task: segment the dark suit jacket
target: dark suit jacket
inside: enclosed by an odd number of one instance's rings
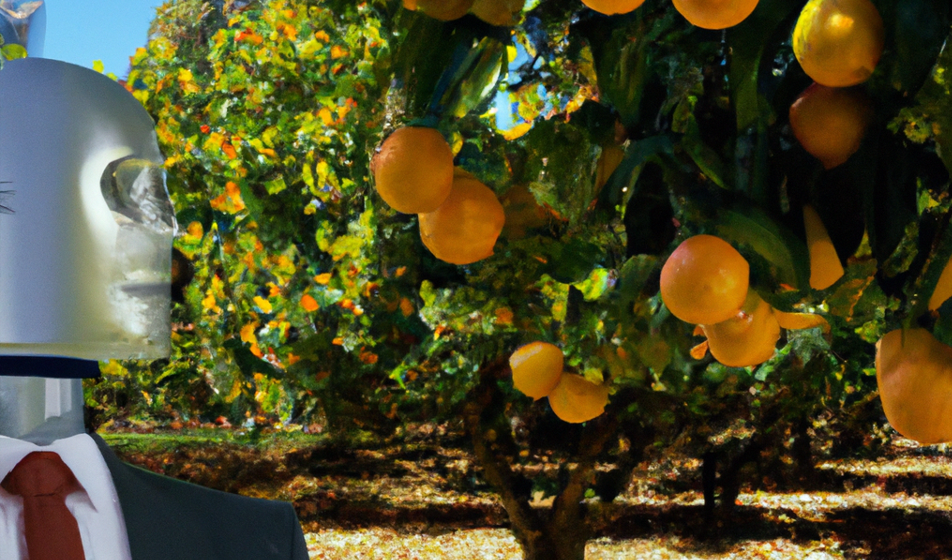
[[[91,434],[98,446],[111,473],[118,495],[126,526],[133,560],[307,560],[308,556],[302,530],[292,506],[287,503],[239,496],[198,486],[160,475],[122,462],[97,434]]]

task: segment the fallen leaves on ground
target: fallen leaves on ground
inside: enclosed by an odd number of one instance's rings
[[[335,530],[324,530],[306,535],[310,558],[324,560],[426,560],[435,559],[458,560],[522,560],[523,556],[515,537],[506,529],[480,529],[457,531],[435,536],[403,533],[390,529],[372,528],[351,531]]]
[[[401,533],[391,529],[374,528],[350,531],[336,530],[325,530],[305,535],[311,560],[523,560],[523,555],[514,536],[507,529],[479,529],[455,531],[435,536]],[[681,538],[675,535],[661,535],[648,539],[615,540],[604,538],[590,541],[586,547],[585,560],[738,560],[755,559],[786,560],[795,558],[802,560],[831,560],[843,558],[837,542],[831,540],[796,543],[782,539],[736,543],[719,550],[713,550],[690,539]]]

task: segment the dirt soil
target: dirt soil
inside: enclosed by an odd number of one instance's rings
[[[307,534],[312,558],[397,558],[516,559],[522,556],[509,530],[505,513],[492,491],[480,480],[479,469],[465,449],[465,439],[435,427],[423,427],[399,441],[336,441],[332,438],[299,433],[252,436],[228,429],[171,431],[123,428],[103,431],[103,436],[122,459],[159,473],[228,492],[293,502]],[[627,491],[610,504],[588,501],[600,520],[599,538],[588,543],[586,558],[864,558],[877,559],[952,558],[952,457],[943,446],[920,448],[898,439],[881,457],[859,460],[842,459],[820,462],[810,489],[765,490],[750,486],[742,490],[731,517],[706,523],[700,486],[700,462],[689,458],[641,465]],[[539,493],[533,496],[534,507],[549,507],[552,497]],[[543,463],[529,466],[542,476],[555,471],[555,465]]]

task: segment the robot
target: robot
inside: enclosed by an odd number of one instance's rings
[[[78,487],[64,501],[75,517],[86,556],[122,560],[305,560],[308,556],[301,527],[290,504],[228,494],[177,481],[121,462],[97,435],[88,433],[84,424],[82,378],[98,376],[98,359],[151,359],[167,357],[170,347],[171,244],[177,227],[151,118],[134,97],[117,83],[97,72],[55,60],[27,58],[5,62],[0,74],[0,396],[0,478],[4,482],[21,459],[35,451],[56,452],[75,477]],[[0,486],[0,550],[17,558],[33,557],[29,540],[22,535],[24,499],[8,491]],[[0,1],[0,32],[10,27],[11,13],[35,16],[43,2]],[[43,35],[16,21],[17,39],[37,53],[33,40]]]

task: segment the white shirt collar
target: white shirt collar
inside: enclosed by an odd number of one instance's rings
[[[88,495],[93,506],[98,511],[110,505],[103,500],[108,500],[112,492],[111,481],[107,466],[94,440],[87,434],[77,434],[77,435],[55,441],[46,446],[39,446],[31,442],[0,436],[0,480],[4,479],[11,470],[28,454],[35,451],[49,451],[57,453],[71,470]]]

